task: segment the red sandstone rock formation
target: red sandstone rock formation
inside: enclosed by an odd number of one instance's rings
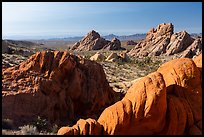
[[[170,120],[168,121],[166,125],[168,127],[164,129],[164,133],[167,134],[183,134],[185,133],[190,134],[192,133],[188,133],[193,126],[197,126],[197,123],[201,121],[202,119],[202,95],[201,80],[200,78],[201,74],[199,70],[196,66],[193,60],[186,58],[182,58],[180,59],[176,59],[166,63],[161,66],[158,70],[163,76],[167,87],[167,94],[169,95],[167,99],[169,104],[168,115]],[[202,127],[201,130],[202,132]]]
[[[5,118],[13,119],[17,124],[31,121],[32,120],[39,116],[47,118],[52,122],[59,124],[66,123],[70,120],[80,117],[90,117],[97,116],[108,106],[116,102],[116,94],[109,86],[105,74],[101,65],[93,61],[87,60],[73,55],[67,52],[62,52],[56,51],[54,52],[39,52],[34,55],[28,60],[15,67],[8,68],[2,72],[2,117]]]
[[[157,71],[150,74],[142,78],[136,82],[134,84],[127,92],[125,96],[122,100],[117,102],[104,110],[98,120],[96,121],[92,119],[95,122],[89,123],[90,119],[77,121],[77,124],[72,127],[62,127],[58,132],[59,135],[73,135],[74,133],[81,134],[91,134],[92,128],[88,127],[95,127],[95,131],[94,134],[103,134],[114,135],[121,134],[125,135],[130,134],[145,134],[149,135],[158,134],[166,135],[181,134],[202,134],[202,92],[201,73],[198,68],[199,65],[195,65],[201,63],[200,55],[196,61],[196,63],[191,59],[186,58],[176,59],[168,62],[162,65]],[[100,130],[102,125],[102,131]]]
[[[198,55],[197,57],[193,58],[193,60],[198,68],[202,69],[202,54]]]

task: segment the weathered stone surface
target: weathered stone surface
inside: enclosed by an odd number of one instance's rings
[[[72,46],[71,50],[82,51],[98,50],[103,48],[109,41],[108,41],[101,37],[99,33],[93,30],[87,34],[83,39],[78,42],[77,42]]]
[[[91,59],[89,60],[100,61],[104,61],[106,57],[102,54],[98,52],[89,58]]]
[[[201,82],[201,88],[202,86],[202,53],[194,58],[193,59],[194,62],[199,70],[201,74],[200,76]]]
[[[148,54],[156,56],[160,56],[158,55],[165,53],[166,48],[170,40],[170,38],[173,33],[173,25],[171,23],[167,24],[164,23],[159,25],[158,26],[156,29],[152,28],[148,33],[147,31],[146,38],[137,44],[129,53],[129,55],[134,56],[147,56]]]
[[[201,54],[197,56],[194,58],[193,59],[193,60],[198,68],[202,69],[202,52]]]
[[[12,119],[17,123],[29,122],[39,116],[47,118],[52,122],[61,124],[78,117],[96,117],[108,106],[114,103],[116,94],[109,86],[104,72],[102,66],[98,63],[75,56],[67,52],[62,52],[56,51],[54,52],[39,52],[32,56],[26,61],[17,66],[6,69],[2,72],[2,117]]]
[[[121,103],[124,104],[121,106],[118,102],[108,108],[106,108],[97,121],[104,126],[104,131],[108,133],[109,134],[151,134],[160,131],[164,125],[164,120],[166,109],[166,89],[164,81],[162,75],[156,72],[155,72],[141,79],[135,83],[133,85],[127,92]],[[153,124],[150,123],[155,123]]]
[[[103,49],[110,50],[123,50],[125,49],[121,47],[121,43],[119,39],[115,38],[113,38],[112,41],[107,44],[103,47]]]
[[[159,73],[155,72],[143,78],[137,82],[130,88],[125,96],[122,100],[117,102],[113,105],[105,109],[99,118],[97,122],[103,126],[103,134],[115,135],[118,134],[153,134],[158,132],[162,130],[165,123],[166,101],[166,89],[164,81],[162,75]],[[81,126],[80,131],[84,131],[85,127]]]
[[[130,60],[129,56],[124,52],[118,53],[118,54],[113,52],[113,53],[110,54],[105,60],[105,61],[112,62],[118,62],[119,61],[126,62]]]
[[[85,120],[81,119],[78,121],[77,121],[76,125],[75,125],[72,127],[63,127],[59,129],[57,134],[60,135],[101,135],[103,132],[103,128],[96,120],[92,119],[88,118],[90,119]]]
[[[149,30],[151,31],[147,32],[146,36],[146,40],[149,41],[150,41],[159,37],[167,35],[165,36],[169,36],[173,34],[173,32],[174,26],[170,23],[167,24],[165,23],[161,24],[159,24],[156,29],[153,28]]]
[[[111,62],[115,62],[118,58],[118,57],[117,53],[111,53],[106,59],[105,61]]]
[[[187,49],[187,47],[191,45],[193,43],[194,39],[190,37],[190,35],[185,31],[181,31],[183,32],[176,33],[171,36],[171,39],[169,44],[168,45],[166,51],[167,49],[166,54],[169,55],[170,55],[178,53],[183,51]]]
[[[108,107],[104,110],[97,121],[103,128],[103,133],[96,132],[99,134],[103,134],[114,135],[121,134],[125,135],[134,134],[136,135],[141,134],[151,135],[155,134],[166,135],[181,135],[185,134],[194,135],[202,135],[202,85],[200,77],[201,73],[193,60],[188,58],[181,58],[179,59],[175,59],[164,64],[160,66],[160,67],[157,71],[150,74],[137,80],[129,89],[125,95],[123,99]],[[87,129],[85,120],[78,123],[79,131],[84,131],[88,132],[88,127]],[[68,133],[70,128],[66,128]],[[77,134],[85,134],[83,132]],[[62,134],[66,134],[66,130],[65,132]],[[201,56],[197,57],[200,58]]]
[[[182,103],[187,107],[190,109],[186,109],[188,119],[188,123],[186,124],[186,128],[187,128],[191,127],[194,123],[200,121],[202,118],[202,93],[201,80],[200,78],[201,74],[199,70],[192,59],[184,58],[180,58],[182,59],[176,59],[166,63],[160,66],[160,67],[157,71],[161,73],[163,75],[167,88],[167,93],[173,95],[183,101]],[[182,115],[182,113],[179,114]]]
[[[82,51],[98,50],[102,49],[111,50],[123,50],[125,49],[121,47],[121,41],[116,38],[115,38],[111,41],[109,41],[101,37],[99,33],[93,30],[87,34],[83,39],[78,42],[75,43],[71,48],[71,50]]]
[[[165,24],[160,24],[156,29],[152,28],[146,35],[146,38],[138,43],[128,54],[131,56],[141,57],[150,56],[156,56],[163,55],[167,56],[177,54],[181,54],[180,57],[186,57],[191,58],[195,55],[199,55],[202,51],[201,44],[202,46],[201,38],[194,39],[185,31],[183,31],[176,33],[173,32],[174,27],[171,23],[167,24],[163,23]]]
[[[202,50],[202,43],[200,39],[198,38],[196,39],[195,39],[193,43],[185,50],[183,52],[181,57],[188,57],[193,58],[195,56],[199,56],[197,55],[201,54]]]
[[[76,42],[72,47],[70,47],[71,50],[75,50],[76,49],[80,46],[80,42]]]

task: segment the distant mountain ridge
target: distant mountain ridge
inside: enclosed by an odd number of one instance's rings
[[[144,39],[146,36],[146,34],[140,34],[126,35],[119,36],[112,34],[104,36],[103,36],[105,39],[110,40],[114,38],[114,37],[120,40],[121,41],[129,40],[133,40]]]
[[[144,39],[146,35],[147,34],[138,34],[128,35],[124,35],[120,36],[112,34],[108,34],[110,35],[101,36],[104,38],[108,40],[113,40],[111,39],[116,38],[120,40],[121,41],[129,40],[133,40]],[[74,37],[60,38],[51,38],[47,40],[57,40],[72,41],[78,41],[82,39],[84,37],[82,36],[78,36]]]
[[[63,37],[58,38],[60,37],[47,38],[39,37],[41,38],[34,37],[33,39],[30,37],[23,38],[15,36],[16,37],[6,38],[2,38],[5,39],[21,40],[32,40],[30,41],[35,40],[54,40],[67,41],[71,41],[75,42],[80,40],[85,36],[76,36],[70,37],[72,36],[68,37],[65,37],[61,38]],[[145,38],[146,37],[146,33],[138,33],[136,34],[128,35],[124,35],[118,36],[120,35],[111,34],[103,36],[102,37],[108,40],[113,40],[111,39],[116,38],[120,40],[120,41],[135,40],[140,40]],[[191,33],[190,35],[193,37],[198,37],[198,36],[202,37],[202,33]]]

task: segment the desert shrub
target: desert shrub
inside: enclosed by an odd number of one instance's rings
[[[147,64],[152,63],[151,57],[145,57],[144,59],[144,63]]]
[[[20,131],[21,135],[39,135],[39,133],[36,126],[30,125],[26,125],[18,128],[20,128]]]
[[[36,122],[35,120],[33,125],[35,125],[36,126],[38,130],[43,130],[48,128],[49,127],[49,123],[48,120],[39,116],[38,115]]]
[[[116,62],[117,62],[118,65],[124,65],[125,63],[124,59],[119,57]]]
[[[153,59],[150,57],[146,57],[142,58],[132,58],[130,62],[131,63],[136,65],[139,69],[147,71],[145,72],[145,76],[146,75],[154,71],[156,71],[157,68],[161,65],[161,61],[158,59]]]
[[[54,124],[51,130],[52,133],[57,133],[57,131],[58,131],[60,127],[57,126],[59,125]]]

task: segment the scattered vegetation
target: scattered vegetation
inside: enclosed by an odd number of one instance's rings
[[[161,61],[158,59],[153,59],[150,57],[143,57],[145,58],[140,59],[142,58],[135,58],[130,62],[134,64],[140,69],[146,70],[146,74],[148,74],[154,71],[156,71],[157,68],[161,65]]]
[[[20,129],[19,133],[20,131],[22,135],[39,135],[39,131],[36,129],[38,128],[32,125],[26,125],[18,128],[20,128]]]
[[[39,116],[38,115],[36,122],[35,120],[34,124],[37,128],[39,130],[43,130],[47,128],[49,124],[48,120],[44,119]]]
[[[52,125],[48,122],[49,121],[45,119],[39,116],[38,116],[36,120],[32,123],[22,126],[18,127],[18,130],[14,130],[12,124],[13,126],[13,124],[12,120],[8,119],[3,119],[2,122],[2,134],[5,135],[56,135],[58,130],[59,130],[60,127],[57,125],[56,124]]]

